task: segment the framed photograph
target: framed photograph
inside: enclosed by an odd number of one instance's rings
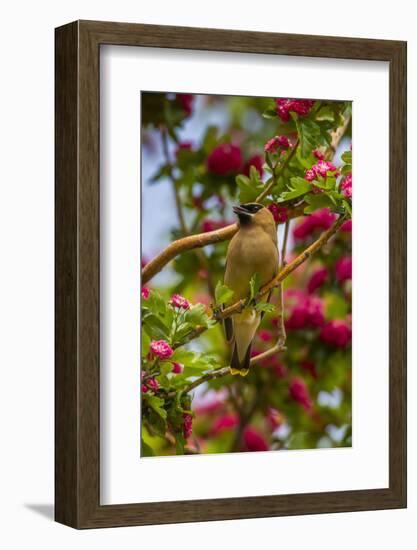
[[[76,21],[56,30],[56,520],[77,529],[398,508],[406,507],[406,42],[84,21]]]

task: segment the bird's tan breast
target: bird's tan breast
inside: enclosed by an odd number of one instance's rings
[[[247,296],[249,291],[249,281],[255,273],[258,273],[261,285],[265,284],[276,274],[278,267],[278,253],[276,245],[271,238],[265,231],[261,230],[252,231],[248,230],[240,230],[233,238],[229,246],[227,258],[227,265],[225,275],[225,284],[234,291],[234,300],[243,298]]]

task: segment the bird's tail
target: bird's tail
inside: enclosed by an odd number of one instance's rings
[[[240,361],[238,356],[237,347],[235,344],[234,347],[231,360],[230,371],[232,375],[237,375],[244,376],[248,375],[251,355],[252,342],[248,347],[244,357],[243,361]]]

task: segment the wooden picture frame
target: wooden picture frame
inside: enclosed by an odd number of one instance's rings
[[[86,21],[77,21],[56,29],[56,365],[55,437],[56,485],[55,521],[77,528],[91,528],[249,518],[396,508],[406,507],[406,134],[406,42],[267,33]],[[107,44],[150,47],[381,61],[389,62],[390,100],[390,210],[389,305],[390,311],[389,350],[389,488],[318,493],[116,505],[100,505],[99,488],[100,403],[99,306],[99,96],[99,66],[100,46]]]

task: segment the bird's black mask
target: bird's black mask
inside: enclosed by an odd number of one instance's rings
[[[259,210],[263,208],[263,206],[257,203],[246,203],[248,204],[243,204],[233,207],[233,211],[238,217],[241,225],[246,225],[251,223],[252,218]]]

